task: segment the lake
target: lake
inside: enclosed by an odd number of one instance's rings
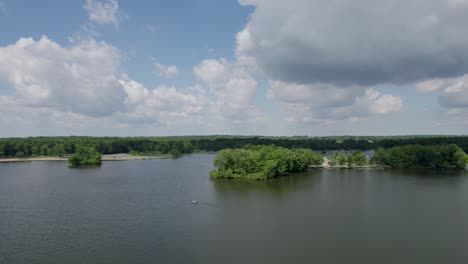
[[[79,263],[296,263],[380,263],[451,263],[468,263],[468,171],[378,170],[312,170],[306,173],[296,174],[266,182],[212,181],[207,172],[212,168],[213,154],[194,154],[171,160],[157,160],[106,162],[100,168],[70,169],[66,162],[42,162],[0,163],[0,263],[68,264]]]

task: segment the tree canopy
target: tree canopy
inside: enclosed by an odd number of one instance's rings
[[[347,157],[347,162],[349,166],[364,166],[367,164],[367,160],[366,157],[363,152],[359,151],[356,151]]]
[[[209,173],[214,178],[227,178],[229,179],[236,178],[258,180],[265,180],[291,172],[299,172],[306,171],[310,165],[319,165],[323,163],[323,156],[308,149],[288,149],[272,145],[266,146],[249,146],[245,148],[231,149],[226,149],[219,151],[214,161],[214,166],[217,168]]]
[[[79,146],[91,147],[104,154],[128,153],[132,150],[139,153],[183,154],[195,151],[217,151],[227,148],[241,148],[248,145],[274,145],[289,148],[299,148],[319,150],[366,150],[416,144],[425,146],[455,144],[461,147],[464,151],[468,153],[468,136],[410,136],[388,137],[374,137],[370,136],[360,137],[343,136],[339,137],[309,137],[305,136],[285,137],[239,136],[190,136],[168,137],[91,137],[72,136],[68,137],[39,137],[17,138],[0,138],[0,158],[16,157],[49,156],[61,156],[74,153]]]
[[[338,150],[338,151],[333,152],[328,158],[329,165],[333,167],[337,166],[340,167],[356,167],[363,166],[367,165],[367,161],[366,157],[363,152],[359,151],[355,151],[352,153],[348,155],[342,150]]]
[[[90,147],[79,147],[74,154],[70,155],[69,160],[68,158],[69,162],[72,166],[94,166],[101,165],[102,162],[101,158],[101,154],[94,149]]]
[[[456,145],[452,144],[451,145],[433,146],[410,145],[394,147],[386,149],[380,148],[374,154],[371,161],[376,164],[389,166],[395,168],[410,168],[414,167],[431,168],[449,168],[464,169],[468,162],[468,157],[462,149]]]

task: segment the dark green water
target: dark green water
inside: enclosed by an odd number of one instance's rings
[[[66,162],[0,163],[0,263],[4,264],[127,263],[355,263],[412,263],[468,263],[468,172],[445,172],[374,170],[318,170],[265,182],[211,181],[208,176],[214,155],[198,154],[171,160],[105,162],[101,168],[89,169],[69,169]],[[192,204],[191,200],[199,200],[197,205]]]

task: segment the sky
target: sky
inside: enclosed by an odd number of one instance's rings
[[[468,134],[468,4],[468,0],[288,0],[173,0],[169,1],[91,0],[45,0],[37,1],[15,0],[0,0],[0,137],[89,135],[94,136],[156,136],[179,135],[250,135],[287,136],[449,134]]]

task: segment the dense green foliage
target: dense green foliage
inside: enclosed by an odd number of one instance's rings
[[[347,158],[344,152],[344,151],[341,150],[333,152],[328,158],[330,167],[331,166],[346,166],[347,162]]]
[[[411,168],[415,167],[432,168],[456,168],[460,169],[464,168],[468,162],[468,157],[462,149],[456,145],[452,144],[451,145],[433,146],[410,145],[394,147],[387,149],[378,149],[370,161],[376,164],[389,166],[395,168]]]
[[[123,153],[142,154],[150,153],[171,154],[190,153],[194,151],[194,147],[189,139],[181,138],[131,138],[109,137],[34,137],[32,138],[0,138],[0,158],[17,157],[52,156],[63,156],[66,154],[73,154],[80,147],[90,147],[103,154],[112,154]]]
[[[323,163],[323,156],[308,149],[289,149],[271,145],[267,146],[251,146],[241,149],[226,149],[219,151],[214,161],[214,166],[218,167],[209,174],[214,178],[236,178],[256,180],[264,180],[268,179],[291,172],[299,172],[306,171],[310,165],[319,165]]]
[[[339,150],[334,152],[328,157],[329,165],[333,167],[335,166],[344,167],[356,167],[363,166],[367,165],[367,160],[365,154],[360,151],[355,151],[351,154],[347,156],[343,150]]]
[[[367,165],[367,160],[365,154],[360,151],[356,151],[347,157],[347,162],[349,166],[363,166]]]
[[[273,137],[241,136],[193,136],[171,137],[73,137],[42,137],[20,138],[0,138],[0,158],[11,157],[54,156],[60,156],[74,153],[79,146],[91,147],[104,154],[128,153],[133,150],[138,153],[146,153],[177,154],[190,153],[194,151],[217,151],[227,148],[241,148],[247,145],[275,145],[287,148],[301,148],[319,150],[366,150],[414,144],[429,146],[430,145],[439,145],[456,144],[468,153],[468,136],[411,136],[389,137],[349,137]]]
[[[101,164],[102,163],[101,158],[101,154],[94,149],[90,147],[79,147],[74,154],[70,155],[69,160],[68,158],[69,162],[72,166],[96,166]]]

